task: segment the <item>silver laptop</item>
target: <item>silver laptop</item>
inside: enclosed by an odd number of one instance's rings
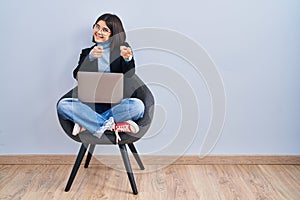
[[[119,103],[123,98],[123,73],[113,73],[91,72],[83,72],[79,71],[77,75],[78,81],[78,97],[82,102],[95,103]]]

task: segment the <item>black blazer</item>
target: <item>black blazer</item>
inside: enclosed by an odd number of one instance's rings
[[[110,71],[114,73],[124,73],[124,95],[123,93],[124,98],[140,98],[139,94],[137,93],[137,89],[144,85],[137,81],[136,82],[135,67],[134,57],[128,62],[125,61],[123,57],[120,56],[120,50],[119,48],[112,51],[110,55]],[[90,61],[88,55],[95,45],[94,46],[82,50],[78,63],[78,65],[73,72],[73,76],[76,80],[78,71],[82,71],[97,72],[98,70],[98,59]],[[65,96],[64,98],[70,97],[74,98],[78,98],[78,87],[75,87],[70,94]],[[95,105],[94,103],[84,103],[94,109]],[[107,109],[114,105],[112,104],[105,104],[107,107]],[[128,43],[124,43],[123,45],[129,47]]]
[[[120,50],[121,49],[117,48],[110,52],[110,71],[114,73],[122,73],[128,78],[135,74],[135,65],[134,58],[133,58],[128,62],[125,61],[123,57],[120,56]],[[97,72],[98,70],[98,59],[94,59],[94,61],[90,61],[88,55],[95,45],[94,46],[82,50],[78,63],[78,66],[74,69],[73,74],[73,76],[76,80],[78,71],[84,71]],[[123,46],[125,46],[129,47],[128,43],[124,43]]]

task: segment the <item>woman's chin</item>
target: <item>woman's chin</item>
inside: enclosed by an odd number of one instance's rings
[[[108,40],[105,38],[97,38],[99,37],[95,38],[95,41],[98,43],[102,43]]]

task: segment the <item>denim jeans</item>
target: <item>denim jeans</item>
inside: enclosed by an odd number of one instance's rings
[[[59,114],[65,119],[70,120],[80,125],[89,131],[94,135],[100,138],[102,133],[97,132],[101,127],[105,125],[105,122],[111,117],[113,117],[115,122],[123,122],[129,120],[136,120],[143,117],[144,113],[144,105],[142,101],[136,98],[128,98],[124,99],[118,104],[100,114],[95,111],[90,107],[79,100],[75,98],[65,98],[60,100],[57,107]],[[101,107],[101,104],[96,104],[96,107]]]

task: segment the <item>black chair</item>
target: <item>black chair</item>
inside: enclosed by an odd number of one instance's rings
[[[129,180],[134,194],[138,193],[127,150],[126,145],[128,146],[131,151],[141,170],[145,169],[144,168],[143,164],[133,143],[139,140],[146,133],[150,126],[152,120],[154,109],[154,99],[152,94],[149,89],[137,75],[133,75],[132,77],[128,78],[124,77],[124,85],[127,85],[124,89],[124,97],[131,97],[138,98],[144,102],[145,108],[144,116],[140,119],[135,122],[139,125],[140,131],[136,134],[130,134],[122,133],[120,134],[121,140],[118,144]],[[69,191],[76,175],[84,156],[88,148],[89,148],[84,167],[88,168],[92,155],[96,145],[101,145],[116,144],[116,137],[114,132],[109,131],[105,131],[101,138],[94,137],[89,131],[85,131],[75,136],[72,135],[72,132],[74,124],[73,121],[65,120],[58,114],[59,121],[66,134],[71,138],[76,141],[82,143],[81,147],[71,173],[65,189],[66,192]],[[77,87],[75,87],[61,98],[60,100],[64,98],[77,98]]]

